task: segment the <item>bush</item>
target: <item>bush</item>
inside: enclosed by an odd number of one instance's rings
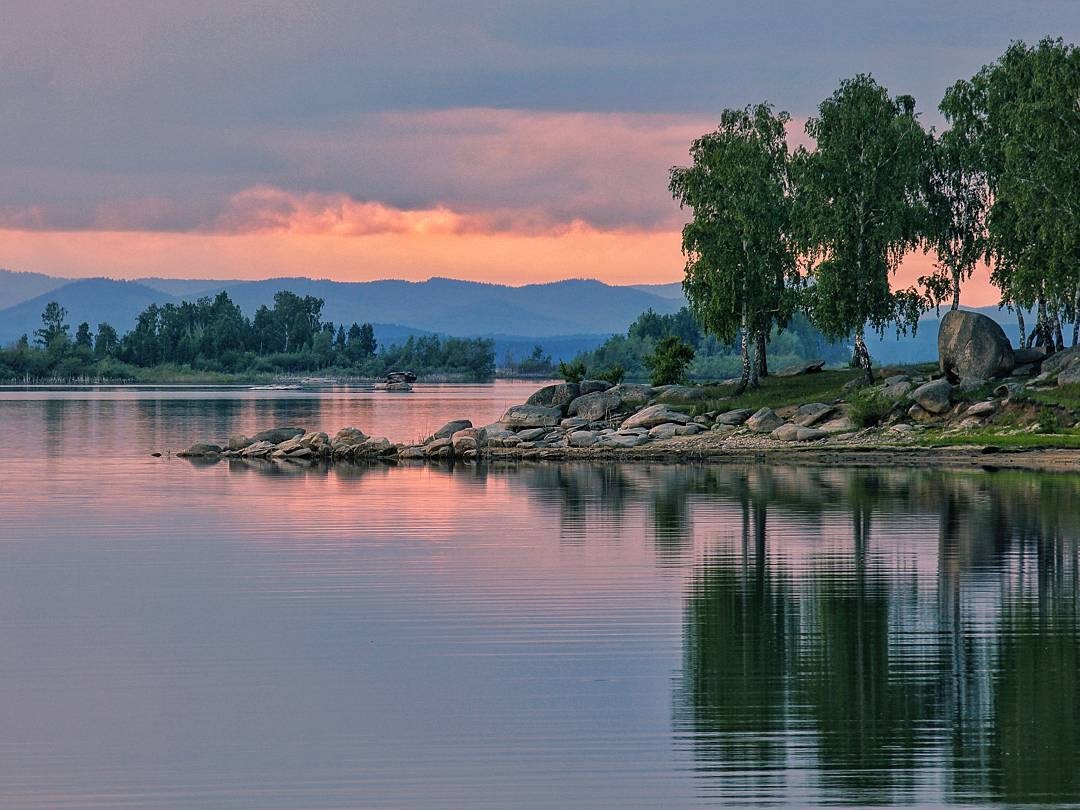
[[[580,360],[576,360],[569,363],[560,361],[558,368],[558,373],[565,381],[573,383],[580,383],[585,376],[586,372],[586,366],[584,362]]]
[[[863,388],[856,391],[850,398],[849,418],[858,427],[868,427],[878,424],[891,413],[894,407],[894,402],[880,391],[873,388]]]
[[[621,364],[616,363],[602,371],[599,372],[594,376],[598,379],[616,385],[620,384],[623,380],[625,376],[625,370]]]
[[[684,380],[686,369],[694,357],[695,351],[693,347],[678,337],[672,335],[661,339],[656,345],[654,352],[643,359],[650,372],[650,381],[653,386],[674,384]]]
[[[1062,427],[1058,414],[1053,408],[1045,407],[1038,412],[1036,424],[1036,432],[1042,434],[1052,434],[1060,432]]]

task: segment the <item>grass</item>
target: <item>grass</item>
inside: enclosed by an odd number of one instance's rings
[[[749,389],[740,396],[733,397],[735,384],[704,386],[705,399],[692,402],[675,400],[671,404],[677,408],[703,413],[709,411],[725,411],[739,408],[758,409],[765,406],[774,408],[819,401],[830,402],[842,395],[842,385],[860,376],[861,371],[855,369],[833,370],[791,377],[766,377],[758,389]]]
[[[1028,400],[1039,403],[1072,409],[1080,409],[1080,384],[1070,384],[1042,391],[1036,391],[1026,390],[1023,396]]]
[[[947,447],[969,445],[982,445],[1005,449],[1080,449],[1080,432],[1072,430],[1054,434],[1025,432],[1004,434],[1000,434],[985,430],[980,430],[948,435],[924,435],[919,438],[919,444],[930,447]]]

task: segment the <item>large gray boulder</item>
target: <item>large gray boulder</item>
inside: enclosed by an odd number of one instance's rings
[[[526,404],[560,408],[564,413],[571,402],[581,394],[580,387],[577,383],[569,382],[564,382],[543,387],[536,391],[527,399]]]
[[[920,386],[911,393],[912,399],[925,410],[931,413],[940,414],[948,410],[951,404],[952,387],[947,379],[939,379]]]
[[[754,410],[745,408],[732,410],[719,414],[715,420],[715,424],[735,426],[741,425],[747,421],[753,414]]]
[[[518,430],[526,428],[551,427],[558,426],[563,417],[563,411],[559,408],[534,405],[517,405],[508,409],[499,421],[509,429]]]
[[[992,319],[979,313],[952,309],[941,320],[938,338],[939,363],[942,371],[954,380],[969,378],[989,379],[1008,375],[1015,366],[1015,355],[1009,340],[1000,325]]]
[[[683,413],[671,410],[668,406],[662,404],[647,407],[629,417],[619,427],[624,430],[635,428],[650,428],[667,423],[685,424],[690,421],[690,417]]]
[[[438,439],[449,438],[456,432],[473,427],[471,420],[465,419],[459,419],[448,422],[433,434],[433,438]]]
[[[264,441],[276,445],[297,436],[301,436],[305,433],[304,429],[296,427],[279,427],[263,431],[255,434],[252,438],[253,442],[260,442]]]
[[[570,403],[566,413],[572,416],[576,415],[591,421],[596,421],[608,418],[610,415],[631,410],[636,410],[647,403],[654,390],[650,386],[635,384],[621,384],[602,391],[597,391],[581,395]]]
[[[1057,375],[1066,370],[1074,367],[1080,365],[1080,346],[1066,349],[1048,356],[1042,361],[1041,372],[1052,375]]]
[[[809,427],[823,420],[834,411],[834,406],[822,403],[807,403],[799,407],[792,419],[795,424],[801,427]]]
[[[613,383],[604,380],[590,379],[584,379],[579,385],[579,395],[603,391],[607,390],[613,387]]]
[[[778,416],[771,408],[763,407],[748,418],[745,424],[751,430],[758,433],[771,433],[785,423],[785,420]]]

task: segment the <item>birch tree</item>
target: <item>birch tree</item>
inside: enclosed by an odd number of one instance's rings
[[[826,337],[837,341],[854,336],[854,360],[863,370],[867,383],[873,380],[871,360],[865,339],[867,325],[880,334],[891,321],[902,331],[915,328],[925,300],[914,288],[893,291],[889,282],[905,253],[923,240],[928,220],[927,198],[930,137],[917,120],[911,96],[892,97],[868,74],[845,80],[834,94],[820,104],[818,116],[810,119],[805,130],[817,143],[813,152],[801,147],[793,158],[797,192],[795,217],[808,276],[806,302],[809,316]]]
[[[769,104],[763,103],[740,110],[724,110],[717,129],[695,140],[691,147],[692,166],[672,168],[670,175],[670,191],[681,207],[689,207],[694,215],[683,229],[682,246],[686,261],[683,287],[692,312],[704,330],[727,342],[741,335],[742,370],[737,392],[759,385],[757,368],[766,368],[764,342],[773,324],[785,326],[793,307],[786,282],[795,265],[790,233],[790,199],[789,156],[784,126],[790,121],[787,112],[774,112]],[[750,344],[761,335],[758,366],[751,362]]]

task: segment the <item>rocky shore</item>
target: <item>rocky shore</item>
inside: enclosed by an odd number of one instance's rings
[[[1039,350],[1013,349],[996,323],[981,315],[959,312],[946,315],[939,338],[940,369],[930,374],[892,374],[866,388],[853,379],[829,399],[772,407],[702,410],[706,390],[693,386],[614,385],[600,380],[556,383],[539,389],[522,404],[510,407],[496,423],[478,427],[466,418],[450,421],[419,444],[399,443],[385,437],[371,437],[355,426],[343,428],[332,435],[296,427],[273,428],[250,436],[234,435],[221,444],[197,443],[178,455],[191,458],[260,460],[272,463],[306,464],[321,461],[467,463],[528,460],[694,461],[787,459],[810,463],[986,464],[992,451],[996,466],[1076,466],[1080,451],[1049,449],[1005,454],[974,437],[970,446],[962,446],[965,432],[975,435],[994,423],[1019,432],[1033,430],[1036,411],[1024,394],[1080,380],[1080,348],[1045,357]],[[882,412],[872,427],[859,427],[852,411],[858,399],[873,401]],[[819,373],[819,361],[780,371],[779,377]],[[948,447],[929,445],[924,438],[930,432],[952,438]]]

